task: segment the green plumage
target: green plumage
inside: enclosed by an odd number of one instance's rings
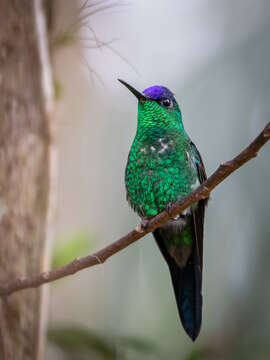
[[[147,89],[142,94],[126,83],[120,80],[139,100],[138,109],[138,121],[136,135],[131,147],[126,168],[125,179],[128,200],[132,208],[144,219],[148,219],[156,215],[165,209],[172,203],[183,198],[205,180],[206,176],[202,160],[197,149],[188,136],[183,127],[180,109],[172,93],[166,87],[154,86]],[[190,338],[194,341],[199,334],[201,323],[202,301],[201,291],[202,277],[203,231],[204,211],[207,200],[202,200],[186,210],[175,218],[170,220],[164,225],[153,232],[156,241],[169,267],[179,313],[183,325]]]
[[[182,123],[180,110],[174,111],[165,109],[156,102],[149,100],[143,104],[139,103],[138,108],[138,123],[137,132],[130,151],[126,171],[126,179],[127,197],[133,209],[143,217],[151,217],[156,215],[164,209],[168,203],[173,202],[180,199],[192,191],[197,182],[198,177],[194,159],[193,150],[189,139],[183,127]]]

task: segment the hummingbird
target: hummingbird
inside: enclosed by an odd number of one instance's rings
[[[137,131],[129,153],[125,173],[125,183],[128,201],[133,210],[144,220],[148,220],[165,210],[169,210],[171,204],[183,198],[206,180],[205,168],[200,154],[195,145],[190,139],[183,126],[181,111],[173,93],[167,88],[163,86],[152,86],[140,92],[124,81],[118,79],[138,99]],[[205,207],[208,199],[204,199],[191,206],[174,218],[169,220],[166,224],[153,231],[153,235],[160,250],[168,266],[170,273],[179,314],[183,327],[193,342],[197,337],[201,329],[202,306],[203,235]]]

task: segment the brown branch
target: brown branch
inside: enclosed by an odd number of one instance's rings
[[[78,258],[66,265],[53,270],[48,271],[32,277],[21,277],[0,285],[0,295],[5,296],[20,290],[28,288],[33,288],[53,281],[75,273],[83,269],[99,264],[103,263],[110,257],[133,243],[158,227],[166,223],[170,218],[174,217],[193,204],[201,199],[207,198],[212,190],[232,173],[252,158],[257,156],[258,152],[261,148],[270,138],[270,123],[268,123],[264,129],[253,142],[238,155],[230,161],[221,164],[215,172],[199,187],[181,200],[171,206],[169,212],[164,211],[148,221],[140,224],[133,230],[123,237],[95,253],[82,258]]]

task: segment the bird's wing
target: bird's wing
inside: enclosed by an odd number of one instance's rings
[[[203,267],[203,240],[204,222],[205,208],[209,199],[204,199],[199,201],[197,207],[192,210],[193,216],[195,236],[196,238],[197,253],[201,272]],[[191,142],[191,144],[194,156],[198,174],[198,177],[201,184],[207,179],[205,168],[200,154],[194,143]]]
[[[180,267],[170,253],[164,238],[164,233],[158,228],[153,233],[160,250],[164,257],[169,267],[180,317],[184,328],[193,341],[195,340],[199,333],[201,325],[202,305],[202,294],[201,296],[202,282],[203,252],[203,228],[205,207],[208,200],[200,200],[195,208],[192,208],[192,214],[187,216],[190,217],[192,226],[193,240],[192,251],[188,260],[184,267]],[[206,174],[202,159],[195,145],[191,143],[194,158],[200,183],[204,182],[206,178]],[[181,230],[179,233],[179,237],[181,237]],[[167,230],[169,233],[169,228]]]

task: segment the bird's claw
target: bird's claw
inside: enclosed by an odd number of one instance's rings
[[[173,204],[174,203],[170,202],[166,205],[165,210],[169,216],[172,216],[171,210],[173,205]],[[182,215],[178,214],[176,216],[171,219],[175,220],[178,220],[181,216]]]
[[[149,221],[146,219],[142,219],[141,223],[138,224],[136,228],[136,231],[140,233],[141,233],[147,230],[148,225]]]
[[[165,206],[165,211],[169,214],[167,215],[171,215],[171,209],[173,204],[174,203],[170,202]]]

